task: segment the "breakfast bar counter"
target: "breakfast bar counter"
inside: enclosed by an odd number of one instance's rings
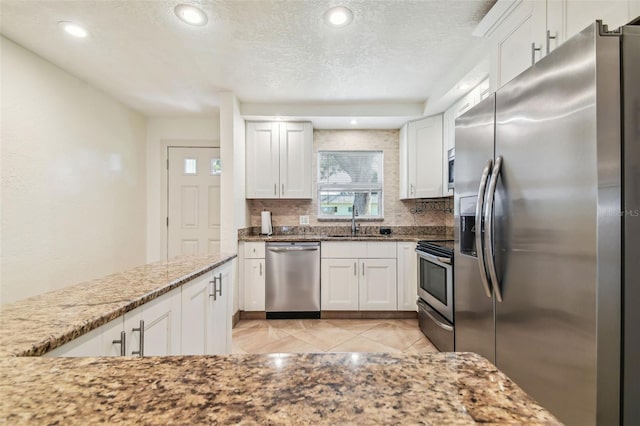
[[[0,424],[87,424],[124,422],[130,424],[467,424],[481,423],[504,424],[558,424],[557,419],[539,405],[487,360],[473,353],[441,353],[407,354],[322,353],[318,354],[289,354],[120,358],[58,358],[0,357]]]

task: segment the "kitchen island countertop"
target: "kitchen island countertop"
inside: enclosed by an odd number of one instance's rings
[[[2,306],[0,313],[0,356],[39,356],[80,336],[126,313],[235,258],[238,255],[221,253],[209,256],[184,256],[148,264],[79,284],[70,286]]]
[[[0,357],[0,423],[17,424],[91,424],[124,422],[130,424],[459,424],[487,423],[498,424],[558,424],[557,419],[539,405],[487,360],[473,353],[442,353],[408,354],[323,353],[319,354],[292,354],[118,358],[42,358]]]

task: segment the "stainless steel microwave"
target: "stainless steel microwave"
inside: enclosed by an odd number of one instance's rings
[[[454,187],[454,172],[455,152],[455,148],[451,148],[448,152],[448,189],[453,189]]]

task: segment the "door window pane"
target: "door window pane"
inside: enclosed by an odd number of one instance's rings
[[[193,175],[197,174],[197,160],[195,159],[189,158],[185,158],[184,161],[184,174],[187,175]]]
[[[219,159],[211,159],[211,175],[220,175],[221,173],[221,160]]]

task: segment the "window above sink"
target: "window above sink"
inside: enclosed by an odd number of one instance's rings
[[[354,205],[356,206],[357,219],[380,219],[384,218],[383,209],[383,151],[318,151],[318,219],[351,219]]]

